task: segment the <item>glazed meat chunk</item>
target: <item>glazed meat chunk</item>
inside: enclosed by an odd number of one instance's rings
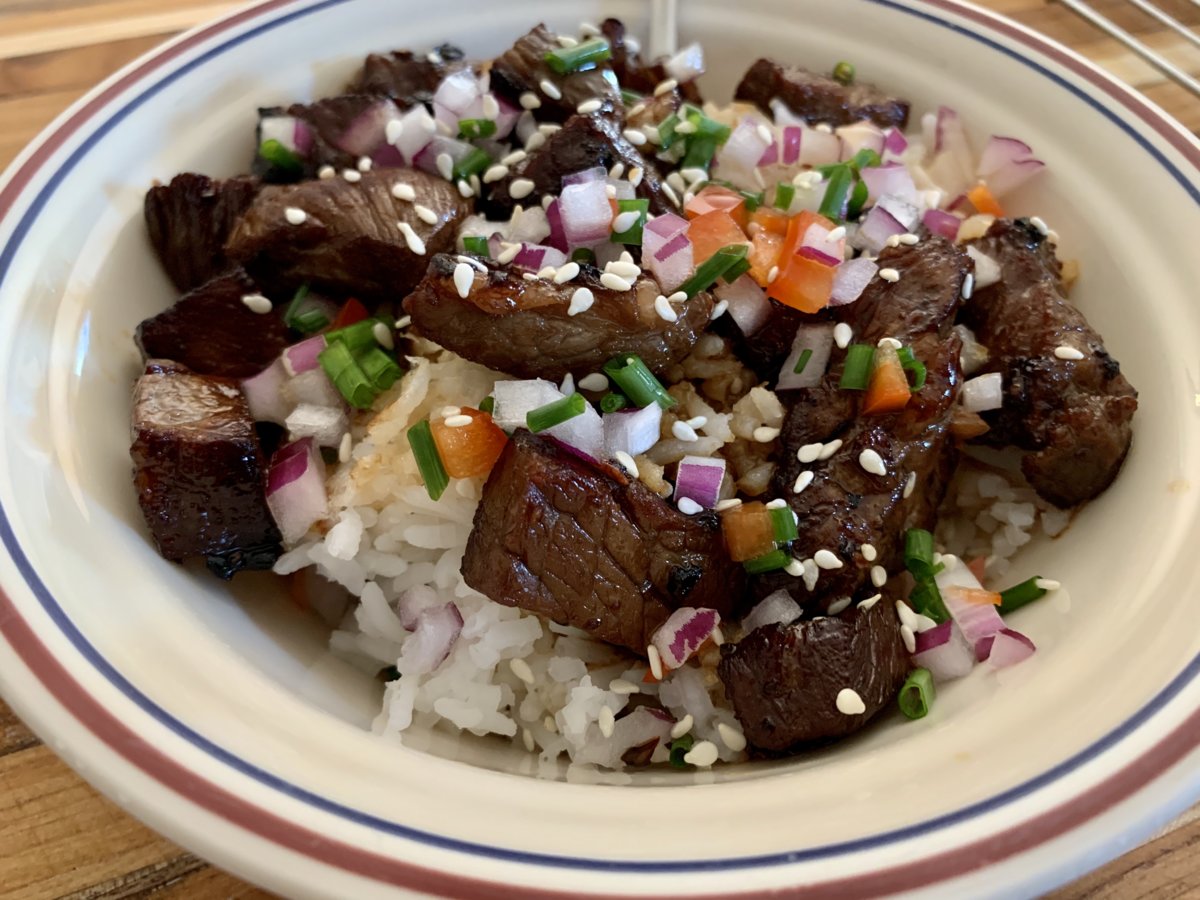
[[[429,54],[418,55],[406,50],[395,51],[385,54],[369,54],[362,68],[349,85],[348,92],[390,97],[401,108],[408,108],[420,103],[430,103],[440,83],[445,76],[468,66],[460,48],[445,43]]]
[[[830,77],[818,74],[798,66],[790,66],[763,58],[756,61],[746,73],[735,92],[735,99],[755,104],[765,112],[771,112],[771,101],[777,98],[795,114],[811,125],[825,123],[835,126],[847,125],[866,119],[881,127],[906,127],[910,106],[907,100],[891,96],[872,84],[860,82],[844,85]]]

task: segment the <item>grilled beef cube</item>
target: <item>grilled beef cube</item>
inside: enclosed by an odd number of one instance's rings
[[[735,92],[735,99],[756,104],[763,112],[771,113],[770,102],[777,97],[796,115],[811,125],[825,123],[835,126],[847,125],[866,119],[884,128],[894,126],[902,129],[906,126],[910,106],[907,100],[891,96],[872,84],[856,81],[850,85],[843,85],[828,76],[818,74],[797,66],[787,66],[762,57],[754,63],[743,77]]]
[[[259,293],[254,283],[239,269],[217,278],[186,294],[167,310],[141,322],[134,337],[145,358],[169,359],[182,364],[197,374],[246,379],[260,372],[276,359],[289,343],[288,333],[279,308],[263,314],[251,311],[243,301],[243,297]]]
[[[653,305],[659,293],[658,284],[648,277],[638,278],[630,291],[615,291],[600,285],[598,269],[587,265],[574,280],[560,285],[548,280],[526,280],[521,273],[486,260],[487,274],[472,268],[472,284],[466,299],[459,295],[453,275],[459,263],[454,256],[441,255],[433,259],[425,279],[405,301],[405,311],[412,316],[415,329],[421,335],[474,362],[522,378],[540,377],[558,382],[568,373],[582,374],[597,370],[607,361],[620,354],[636,354],[657,374],[686,357],[708,322],[713,300],[705,293],[698,294],[678,309],[678,319],[670,324],[658,315]],[[595,303],[583,313],[569,315],[573,293],[582,288],[592,291]]]
[[[462,564],[465,582],[497,602],[534,612],[556,622],[581,628],[597,638],[643,654],[655,630],[680,606],[715,608],[726,618],[737,615],[744,584],[743,568],[728,558],[717,516],[710,512],[688,517],[638,483],[629,481],[621,471],[601,463],[589,462],[555,442],[518,430],[488,477]]]
[[[168,185],[156,185],[147,192],[144,202],[144,215],[150,241],[170,279],[182,293],[195,288],[234,267],[225,254],[224,245],[237,220],[250,205],[259,189],[257,178],[244,177],[216,180],[203,175],[187,173],[175,176]]]
[[[491,89],[519,108],[521,94],[532,93],[541,102],[534,115],[541,121],[564,121],[575,114],[580,104],[593,99],[601,100],[600,115],[620,121],[623,117],[623,105],[616,79],[607,65],[561,75],[554,72],[546,62],[546,53],[562,49],[555,35],[540,23],[492,62],[491,71]],[[541,87],[543,81],[553,84],[561,96],[557,98],[549,96]]]
[[[731,316],[722,316],[713,323],[713,330],[729,340],[733,350],[740,360],[765,382],[773,383],[777,380],[783,363],[790,353],[799,325],[819,321],[814,317],[770,299],[770,313],[761,327],[748,337],[741,330]]]
[[[822,569],[814,592],[806,593],[791,576],[761,579],[759,593],[786,586],[800,601],[824,610],[842,597],[854,597],[867,581],[871,565],[881,565],[891,573],[902,568],[903,532],[909,527],[929,527],[956,458],[949,427],[961,385],[959,355],[962,345],[952,326],[964,279],[973,266],[965,253],[943,238],[927,236],[916,246],[885,249],[879,265],[898,269],[899,282],[872,281],[857,302],[837,311],[851,320],[856,342],[873,345],[888,336],[910,347],[915,357],[927,366],[927,381],[901,412],[866,416],[859,412],[861,393],[839,388],[846,353],[835,348],[825,378],[813,388],[779,392],[788,410],[781,436],[783,450],[775,486],[799,517],[800,538],[794,550],[808,558],[824,548],[838,556],[842,568]],[[801,462],[797,453],[806,445],[835,441],[843,442],[829,459]],[[871,474],[858,459],[865,450],[874,450],[883,462],[886,475]],[[792,488],[804,470],[813,471],[813,481],[797,495]],[[865,560],[860,548],[869,542],[876,548],[877,560]],[[909,478],[915,478],[915,488],[904,497]]]
[[[1026,220],[998,220],[974,246],[1000,264],[1001,282],[976,291],[963,310],[962,318],[989,349],[989,361],[980,373],[1001,372],[1004,383],[1003,407],[981,414],[991,427],[982,440],[999,445],[1014,445],[1029,452],[1022,461],[1023,472],[1039,495],[1061,507],[1069,507],[1097,496],[1115,479],[1132,440],[1131,421],[1137,407],[1137,394],[1082,313],[1067,299],[1053,245]],[[1082,352],[1083,359],[1059,359],[1054,352],[1061,346]]]
[[[430,104],[441,81],[448,75],[468,65],[461,50],[453,45],[444,44],[428,55],[418,56],[409,51],[395,51],[385,54],[371,54],[365,60],[362,68],[350,83],[347,92],[389,97],[404,109],[423,103]]]
[[[747,740],[761,751],[784,752],[805,744],[843,737],[862,728],[894,698],[912,666],[901,637],[893,600],[884,598],[865,609],[854,605],[840,616],[798,621],[788,625],[774,624],[758,628],[736,644],[724,644],[718,672]],[[865,709],[858,713],[850,695],[842,695],[843,708],[839,708],[839,694],[852,690]]]
[[[430,256],[453,247],[457,227],[470,208],[451,185],[439,178],[411,169],[367,171],[356,184],[340,178],[265,187],[238,224],[228,242],[227,252],[245,266],[260,284],[283,293],[303,284],[376,303],[405,296],[422,279]],[[416,203],[398,199],[391,194],[394,185],[404,183],[416,191]],[[435,224],[426,224],[416,215],[416,205],[424,205],[438,216]],[[410,226],[418,244],[411,243],[397,222]]]
[[[520,198],[519,202],[526,206],[536,203],[542,195],[561,193],[563,177],[597,166],[609,169],[617,162],[623,163],[627,173],[637,166],[643,170],[643,177],[636,189],[637,196],[649,200],[649,214],[656,215],[678,210],[665,195],[659,173],[654,163],[646,159],[621,133],[621,126],[613,120],[602,117],[575,115],[561,129],[551,134],[542,146],[510,169],[509,175],[492,185],[485,205],[492,218],[505,218],[517,202],[510,195],[511,183],[518,178],[533,181],[533,193]]]
[[[265,499],[266,464],[246,401],[234,381],[191,373],[178,364],[152,361],[134,388],[131,455],[140,505],[160,555],[174,562],[201,556],[215,573],[227,579],[240,569],[269,569],[281,553],[280,536]]]
[[[619,19],[609,18],[601,24],[600,29],[610,45],[612,56],[609,63],[622,87],[652,97],[656,87],[669,77],[660,59],[651,63],[643,60],[638,52],[632,51],[625,37],[626,28]],[[673,96],[676,109],[681,99],[699,105],[703,102],[696,83],[689,82],[662,96]],[[653,124],[661,120],[663,116],[653,120]]]

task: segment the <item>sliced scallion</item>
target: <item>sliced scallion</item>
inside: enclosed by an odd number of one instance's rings
[[[478,148],[474,148],[455,164],[452,174],[455,182],[462,180],[469,180],[471,175],[480,175],[491,165],[492,159],[486,152]]]
[[[676,130],[678,126],[682,121],[681,117],[677,114],[672,114],[660,122],[657,127],[660,140],[659,142],[660,146],[663,150],[669,150],[676,140],[685,136],[678,133]]]
[[[627,397],[622,394],[614,392],[609,392],[603,396],[600,402],[600,408],[603,413],[613,413],[625,408],[629,405],[629,401]]]
[[[632,107],[645,100],[645,96],[636,92],[622,87],[620,90],[623,104],[628,107]]]
[[[307,335],[314,334],[327,326],[331,321],[327,311],[327,305],[316,298],[309,299],[310,288],[306,283],[296,291],[284,315],[284,322],[288,327]]]
[[[621,391],[631,401],[641,408],[657,403],[664,409],[671,409],[677,402],[668,392],[640,358],[635,355],[627,355],[614,358],[603,366],[603,372]]]
[[[751,269],[751,264],[747,255],[739,260],[734,262],[721,276],[722,280],[727,283],[731,283],[736,280]]]
[[[761,574],[785,568],[792,559],[791,555],[782,549],[775,549],[769,553],[747,560],[743,564],[746,571],[751,574]]]
[[[370,407],[377,394],[348,346],[339,342],[331,342],[318,356],[318,361],[330,380],[346,400],[356,408],[365,409]]]
[[[917,583],[909,598],[917,612],[927,616],[935,622],[939,624],[948,620],[950,615],[941,597],[940,592],[935,581],[931,578]]]
[[[682,769],[687,768],[689,764],[684,761],[684,757],[691,750],[695,743],[695,739],[693,735],[689,733],[671,741],[668,746],[669,748],[669,762],[672,767]]]
[[[617,199],[618,217],[623,213],[634,212],[638,214],[633,226],[623,232],[611,234],[610,242],[630,245],[641,245],[643,240],[643,229],[647,221],[649,200],[645,199]]]
[[[480,236],[467,236],[462,239],[465,252],[469,254],[485,258],[490,258],[490,252],[487,238]]]
[[[572,251],[571,260],[583,264],[589,264],[594,265],[596,261],[595,253],[590,249],[583,246]]]
[[[933,560],[934,548],[933,536],[928,530],[912,528],[905,533],[905,542],[904,559],[906,567],[918,581],[932,579],[935,573]]]
[[[998,610],[1003,616],[1044,596],[1048,592],[1043,588],[1037,586],[1041,576],[1036,576],[1025,581],[1001,591],[1001,603]]]
[[[713,136],[696,134],[689,136],[687,143],[687,149],[681,162],[681,168],[694,168],[708,170],[719,144],[718,140]]]
[[[856,152],[852,158],[844,163],[856,172],[867,167],[876,167],[880,165],[882,161],[880,156],[875,150],[868,148],[862,148]]]
[[[303,164],[301,159],[295,152],[290,150],[277,140],[273,139],[268,139],[259,146],[258,155],[274,167],[290,175],[300,175],[303,171]]]
[[[831,220],[840,221],[845,219],[851,192],[854,186],[855,176],[848,166],[838,165],[830,174],[825,193],[820,204],[818,212],[823,216]]]
[[[902,347],[896,351],[902,367],[907,373],[911,373],[910,389],[914,392],[921,390],[925,385],[927,377],[927,368],[923,363],[916,359],[910,347]]]
[[[459,130],[457,135],[459,139],[470,140],[482,139],[492,136],[497,130],[496,122],[490,119],[482,118],[472,118],[470,119],[460,119],[458,123]]]
[[[479,404],[478,409],[482,412],[488,413],[489,415],[493,413],[495,404],[495,398],[489,395],[482,400]]]
[[[813,350],[809,348],[805,348],[801,353],[793,370],[795,374],[802,374],[813,354]]]
[[[408,429],[407,438],[412,450],[427,491],[431,499],[438,500],[448,485],[449,479],[437,449],[429,422],[422,420]]]
[[[857,219],[859,216],[869,197],[869,190],[865,182],[856,176],[847,207],[846,219]]]
[[[392,356],[376,345],[358,355],[357,362],[374,390],[379,393],[387,390],[402,376],[403,370]]]
[[[734,244],[722,248],[698,267],[695,272],[679,289],[690,298],[712,286],[718,279],[741,260],[745,260],[748,254],[748,247],[744,244]]]
[[[848,348],[842,375],[839,384],[839,388],[847,390],[865,390],[868,386],[875,352],[875,348],[867,344],[853,344]]]
[[[706,137],[713,138],[717,144],[723,144],[729,137],[732,131],[731,127],[721,123],[703,114],[701,110],[689,105],[686,109],[686,119],[697,127],[692,137]]]
[[[581,394],[575,393],[527,412],[526,417],[526,425],[532,433],[539,433],[583,414],[587,406],[587,401]]]
[[[551,70],[560,75],[593,69],[600,63],[611,59],[611,48],[604,38],[596,37],[571,47],[558,48],[546,53],[544,59]]]
[[[795,186],[787,182],[781,182],[776,186],[775,193],[774,206],[778,209],[785,211],[789,211],[795,196]]]
[[[769,509],[775,543],[782,545],[798,539],[798,530],[795,515],[790,507]]]
[[[374,329],[379,320],[373,318],[369,318],[364,320],[331,332],[326,335],[327,344],[339,343],[345,345],[352,354],[357,354],[369,348],[377,345]]]
[[[928,669],[918,668],[911,672],[903,684],[898,695],[898,704],[903,714],[910,719],[919,719],[927,715],[933,704],[936,695],[932,675]]]

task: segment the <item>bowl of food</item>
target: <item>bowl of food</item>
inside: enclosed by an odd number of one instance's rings
[[[0,469],[1,678],[5,697],[75,769],[147,823],[235,872],[291,896],[375,896],[401,889],[453,895],[744,895],[784,889],[844,897],[919,889],[951,896],[1041,891],[1115,854],[1196,799],[1200,645],[1186,601],[1198,573],[1186,541],[1195,528],[1197,264],[1189,243],[1200,227],[1200,146],[1174,122],[1077,57],[1001,19],[953,2],[806,4],[684,4],[677,48],[650,53],[643,4],[458,4],[445,9],[345,0],[261,3],[180,38],[123,71],[62,116],[9,170],[0,188],[0,376],[7,439]]]

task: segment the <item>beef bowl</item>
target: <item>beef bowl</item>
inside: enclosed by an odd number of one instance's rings
[[[269,0],[171,41],[87,95],[21,155],[0,181],[0,373],[5,439],[0,461],[0,686],[11,705],[83,777],[167,836],[246,878],[289,896],[722,896],[1020,895],[1044,891],[1123,851],[1200,797],[1200,636],[1195,627],[1198,406],[1200,143],[1157,109],[1059,46],[957,0],[681,3],[678,46],[659,57],[644,3],[454,3],[440,8],[377,0]]]

